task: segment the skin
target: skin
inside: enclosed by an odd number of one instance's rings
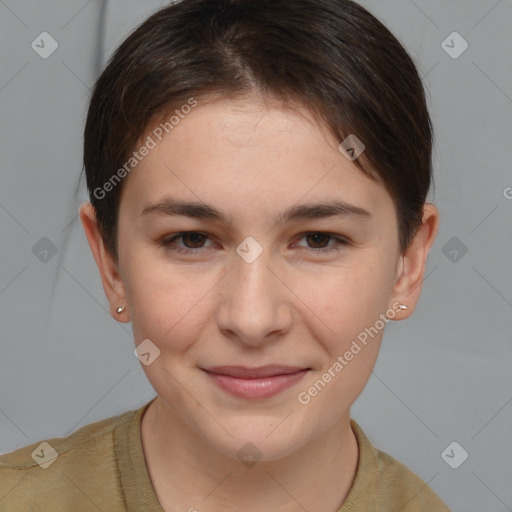
[[[131,321],[136,345],[149,338],[161,352],[151,365],[142,367],[158,395],[142,420],[142,440],[149,473],[160,503],[166,510],[231,511],[337,511],[350,489],[357,469],[358,446],[350,425],[350,407],[366,385],[377,358],[382,330],[306,405],[298,402],[298,394],[309,389],[349,348],[354,339],[391,309],[395,320],[403,320],[413,312],[421,291],[427,255],[437,231],[439,216],[436,207],[425,203],[422,225],[405,253],[400,253],[395,205],[381,181],[373,181],[339,152],[335,138],[304,111],[288,109],[254,95],[236,99],[219,99],[198,105],[139,164],[125,180],[120,204],[118,261],[105,249],[90,202],[80,206],[80,217],[103,282],[113,318],[123,322]],[[267,364],[285,364],[312,369],[299,383],[271,398],[253,400],[233,397],[217,387],[200,368],[218,365],[261,366]],[[354,215],[276,223],[277,215],[291,206],[341,199],[368,211],[368,217]],[[182,200],[201,201],[224,212],[227,222],[159,214],[142,214],[144,208],[170,196]],[[256,260],[248,264],[235,250],[247,236],[252,236],[264,250]],[[263,458],[248,468],[237,459],[237,451],[248,442],[255,444]],[[178,253],[158,242],[180,231],[197,231],[209,236],[176,240],[174,246],[191,252]],[[338,244],[329,234],[347,238],[348,244]],[[397,302],[408,306],[404,312],[392,308]],[[115,312],[119,305],[127,305],[121,316]],[[325,253],[317,252],[324,247],[337,248]],[[310,238],[318,231],[327,235]]]

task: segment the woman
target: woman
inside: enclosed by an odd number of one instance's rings
[[[115,319],[132,323],[137,355],[157,397],[139,409],[86,426],[67,437],[34,444],[0,457],[0,490],[8,510],[25,510],[37,503],[40,510],[251,511],[445,511],[449,510],[425,483],[394,458],[374,448],[349,412],[371,375],[386,323],[406,319],[414,310],[420,294],[427,255],[437,231],[439,212],[425,200],[431,183],[432,130],[421,81],[410,57],[392,34],[366,10],[349,0],[183,0],[154,14],[123,42],[94,86],[84,134],[84,164],[91,202],[80,207],[80,217]]]

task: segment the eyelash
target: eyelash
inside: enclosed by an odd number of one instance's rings
[[[173,244],[180,239],[183,239],[183,236],[187,234],[198,234],[202,236],[208,236],[207,234],[196,231],[184,231],[172,235],[163,239],[158,244],[168,250],[169,250],[179,254],[187,253],[195,253],[204,248],[205,247],[191,248],[183,248],[177,247]],[[349,245],[349,241],[345,238],[330,233],[315,231],[311,232],[308,232],[301,234],[301,239],[309,235],[320,235],[327,236],[336,241],[336,245],[318,249],[312,248],[305,248],[316,254],[322,254],[331,253],[333,250],[338,252],[341,250],[339,246]]]

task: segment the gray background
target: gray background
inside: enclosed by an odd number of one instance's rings
[[[399,459],[430,484],[454,511],[512,511],[512,379],[511,375],[512,303],[512,178],[512,58],[512,2],[508,0],[367,0],[360,2],[384,22],[406,46],[425,78],[436,135],[435,171],[437,188],[432,196],[442,215],[439,233],[428,260],[427,275],[419,308],[408,321],[389,323],[375,373],[351,412],[375,445]],[[119,324],[110,317],[98,273],[77,216],[78,205],[87,199],[84,183],[80,182],[82,132],[89,90],[110,53],[132,28],[160,6],[160,2],[73,0],[0,0],[0,147],[1,169],[0,208],[1,244],[0,289],[0,452],[6,452],[39,440],[67,435],[85,424],[136,408],[155,396],[133,352],[134,345],[129,324]],[[60,46],[51,56],[43,60],[30,46],[42,31],[48,31]],[[448,466],[440,454],[454,440],[470,454],[467,460],[455,470]],[[470,44],[458,58],[451,58],[440,44],[455,30]],[[448,40],[453,52],[460,48],[459,42]],[[457,447],[452,460],[461,456]]]

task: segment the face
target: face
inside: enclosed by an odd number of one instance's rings
[[[342,423],[348,424],[350,406],[365,386],[375,363],[387,314],[398,316],[395,286],[401,265],[396,216],[393,201],[380,181],[372,181],[339,151],[336,139],[304,113],[265,104],[253,96],[240,100],[218,100],[196,106],[144,157],[125,182],[119,210],[119,274],[137,345],[145,341],[151,364],[142,365],[146,375],[170,413],[211,448],[232,458],[247,441],[254,443],[267,461],[284,457]]]

